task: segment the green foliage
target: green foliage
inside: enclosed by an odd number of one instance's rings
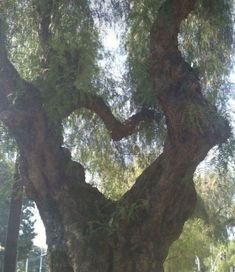
[[[84,94],[96,92],[103,95],[104,99],[111,105],[116,116],[122,120],[143,106],[154,108],[160,116],[158,123],[150,126],[135,135],[116,143],[110,141],[109,136],[101,121],[92,113],[80,109],[64,121],[64,145],[70,148],[74,158],[84,164],[89,173],[87,177],[90,182],[95,184],[109,198],[117,200],[130,188],[141,171],[154,160],[163,147],[165,136],[165,121],[159,107],[153,104],[152,83],[149,76],[149,39],[152,23],[157,17],[159,8],[164,0],[131,0],[127,3],[120,1],[86,1],[82,0],[54,1],[52,7],[48,1],[25,0],[21,1],[7,0],[1,3],[1,13],[5,20],[8,47],[11,59],[22,77],[33,82],[39,88],[44,99],[44,105],[52,123],[62,119],[65,112],[70,112],[72,106],[79,103]],[[182,25],[179,37],[180,49],[185,58],[196,71],[203,85],[203,91],[224,116],[228,116],[228,102],[231,85],[228,80],[233,52],[233,30],[232,1],[199,0],[196,9]],[[234,225],[234,176],[224,176],[225,172],[220,172],[220,176],[211,175],[206,179],[197,179],[196,184],[213,230],[199,220],[192,220],[186,224],[184,234],[171,250],[166,266],[169,272],[174,262],[175,270],[186,271],[193,268],[195,255],[201,258],[208,255],[208,243],[212,243],[212,237],[227,240],[227,228]],[[122,48],[118,52],[118,56],[127,54],[127,58],[120,70],[120,79],[112,69],[112,60],[102,47],[100,39],[102,31],[97,26],[114,18],[119,18],[117,30],[122,30]],[[2,220],[6,225],[11,179],[12,164],[4,162],[0,166],[2,178],[8,181],[1,185],[0,196]],[[213,164],[228,171],[234,163],[234,139],[231,138],[228,143],[220,146],[213,160]],[[16,152],[14,143],[4,127],[0,125],[0,160],[14,158]],[[22,247],[29,248],[33,234],[30,209],[25,209],[25,218],[22,222],[21,240],[28,239],[27,247],[22,241]],[[50,12],[49,36],[43,45],[38,32],[38,27],[40,20],[39,10]],[[106,226],[112,231],[118,227],[118,222],[127,211],[121,207]],[[200,133],[199,119],[208,119],[203,116],[195,115],[196,110],[191,109],[191,121]],[[130,207],[128,218],[132,218],[140,204],[138,203]],[[100,64],[103,57],[110,58],[105,68]],[[11,168],[10,172],[6,171],[7,167]],[[27,254],[21,249],[22,255]]]
[[[1,123],[0,126],[0,219],[0,245],[4,246],[6,238],[6,233],[8,221],[9,212],[11,195],[12,186],[14,182],[14,161],[16,157],[16,145],[14,141],[9,133]],[[32,241],[35,236],[34,229],[34,222],[32,219],[32,209],[34,205],[28,199],[24,199],[23,204],[21,222],[20,228],[20,232],[18,244],[18,259],[24,258],[31,248],[32,244]]]
[[[221,0],[217,1],[205,1],[198,1],[197,8],[181,26],[181,33],[179,38],[181,50],[186,59],[191,65],[195,69],[197,70],[200,78],[203,85],[204,91],[210,101],[218,106],[220,105],[224,99],[228,99],[228,93],[231,88],[228,78],[232,66],[233,42],[233,30],[232,1],[225,1]]]
[[[0,160],[2,163],[6,163],[12,159],[15,158],[16,154],[16,145],[14,140],[3,124],[0,121]]]
[[[54,18],[51,23],[51,39],[48,46],[50,47],[50,53],[49,62],[43,74],[43,86],[41,86],[42,92],[44,97],[47,102],[47,107],[50,114],[59,115],[70,107],[72,102],[79,101],[80,96],[84,93],[93,91],[95,87],[93,83],[98,74],[97,57],[97,51],[100,46],[98,39],[97,31],[94,25],[90,12],[89,7],[85,1],[70,1],[69,4],[62,1],[52,10],[52,17]]]
[[[218,260],[217,271],[229,271],[230,267],[234,267],[235,265],[235,241],[233,240],[232,240],[228,242],[227,246],[223,248],[223,249],[225,253],[225,259],[223,259],[219,258]]]
[[[40,51],[36,29],[36,25],[34,20],[32,16],[33,12],[32,6],[30,5],[30,1],[25,0],[20,2],[12,0],[6,0],[1,3],[2,13],[4,17],[6,24],[6,28],[8,46],[10,53],[11,59],[17,69],[24,78],[28,80],[31,80],[36,78],[40,72],[39,60],[38,56]],[[21,15],[24,14],[24,16]]]
[[[97,63],[98,56],[98,50],[100,46],[97,29],[94,25],[93,18],[87,1],[54,1],[50,10],[48,2],[30,0],[18,1],[8,0],[1,4],[2,15],[5,20],[8,47],[11,59],[21,76],[26,79],[32,81],[39,87],[46,102],[45,106],[52,117],[59,116],[70,107],[74,100],[78,100],[81,93],[94,90],[99,71]],[[51,20],[49,27],[49,36],[44,45],[38,33],[41,18],[41,14],[38,10],[49,11]]]
[[[234,202],[235,186],[233,172],[230,172],[225,175],[225,172],[223,175],[219,175],[216,173],[211,172],[207,172],[205,176],[198,176],[195,180],[197,190],[204,203],[205,208],[208,216],[203,218],[210,226],[211,237],[212,236],[223,241],[227,241],[229,230],[230,232],[235,223],[235,206]]]
[[[193,219],[195,220],[190,220],[185,224],[183,232],[178,240],[174,242],[170,250],[164,266],[166,272],[176,271],[185,272],[194,271],[195,263],[195,259],[197,255],[201,260],[210,255],[210,251],[209,249],[212,242],[208,234],[208,228],[202,221],[198,219]]]
[[[204,174],[196,175],[195,180],[197,191],[199,195],[198,199],[203,202],[203,208],[201,205],[201,211],[197,211],[193,218],[186,222],[182,233],[180,237],[171,247],[165,263],[165,272],[181,271],[184,272],[197,271],[195,260],[199,259],[202,271],[212,271],[212,267],[216,267],[217,271],[228,271],[229,266],[231,266],[233,259],[232,255],[234,242],[229,240],[233,230],[235,221],[234,204],[234,196],[235,190],[234,177],[228,174],[225,176],[220,176],[216,173],[210,172],[205,172]],[[226,259],[222,258],[225,253]]]
[[[233,45],[233,22],[232,7],[233,1],[226,1],[222,0],[216,1],[206,1],[202,0],[197,2],[197,8],[181,26],[181,32],[179,38],[180,48],[184,56],[194,69],[198,71],[205,92],[210,100],[218,106],[224,99],[228,99],[228,93],[231,88],[228,78],[232,63]],[[149,35],[153,21],[157,16],[158,9],[163,1],[156,1],[146,0],[144,1],[130,1],[130,8],[128,16],[128,30],[126,36],[126,47],[128,55],[129,71],[129,79],[131,82],[133,96],[135,103],[140,104],[144,103],[150,105],[152,100],[151,89],[151,81],[148,77],[149,47]]]
[[[199,1],[197,9],[182,26],[179,40],[181,50],[186,59],[197,72],[204,86],[204,91],[212,103],[216,104],[222,114],[227,117],[229,110],[227,102],[231,86],[228,80],[228,75],[231,67],[232,41],[232,28],[231,1],[220,1],[211,9],[206,1]],[[115,114],[121,119],[125,116],[129,116],[134,111],[145,105],[152,107],[153,97],[151,92],[152,83],[148,76],[149,48],[149,35],[152,22],[157,17],[157,13],[162,1],[144,0],[146,1],[129,1],[129,8],[119,7],[119,16],[125,14],[125,18],[129,17],[125,24],[120,20],[117,27],[123,34],[120,55],[127,53],[127,60],[124,65],[121,77],[121,82],[116,79],[109,66],[105,69],[102,67],[106,76],[102,76],[99,80],[99,90],[112,107]],[[74,158],[84,163],[96,181],[95,184],[100,184],[100,180],[104,181],[101,187],[105,186],[111,192],[114,179],[120,187],[120,193],[123,189],[122,180],[128,180],[128,170],[136,159],[136,155],[139,151],[142,157],[151,150],[157,150],[161,149],[165,135],[165,121],[160,113],[161,121],[156,123],[149,129],[144,129],[135,136],[116,144],[110,143],[108,135],[100,121],[92,114],[79,111],[79,117],[70,117],[69,123],[73,127],[66,136],[66,145],[79,147],[75,153]],[[219,147],[220,153],[215,159],[218,165],[226,164],[229,151],[231,161],[234,160],[234,149],[233,140],[231,140]],[[192,116],[192,121],[200,132],[198,121],[199,116]],[[115,163],[108,170],[106,165],[115,159]],[[118,191],[114,199],[121,197]],[[82,134],[75,133],[82,130]],[[71,122],[71,118],[77,120]],[[117,173],[113,174],[116,169]]]
[[[119,142],[110,141],[110,137],[104,127],[101,121],[92,113],[87,111],[83,111],[78,115],[71,115],[64,125],[64,129],[65,146],[71,150],[74,159],[82,163],[87,171],[87,180],[96,186],[108,197],[114,200],[119,199],[131,186],[139,174],[154,160],[161,150],[161,139],[152,138],[152,134],[156,133],[156,127],[152,127],[140,133],[140,135],[135,135]],[[81,131],[84,133],[77,134],[77,131]],[[151,135],[148,137],[148,133]]]
[[[44,99],[44,105],[50,117],[50,121],[52,126],[61,120],[65,112],[69,112],[74,105],[78,104],[83,95],[92,92],[102,94],[103,98],[111,105],[115,114],[122,120],[144,106],[155,108],[159,117],[159,121],[141,131],[140,133],[118,143],[110,142],[108,134],[98,118],[92,114],[80,110],[70,117],[65,126],[66,136],[66,145],[72,148],[77,145],[79,149],[73,150],[74,158],[84,163],[92,176],[96,184],[110,188],[106,192],[111,191],[112,187],[110,180],[119,182],[121,188],[114,198],[120,197],[121,191],[125,191],[128,175],[125,171],[130,173],[134,163],[140,157],[146,156],[151,157],[151,162],[155,157],[154,152],[162,148],[165,137],[165,120],[158,106],[153,105],[152,83],[149,77],[149,35],[153,21],[157,18],[158,10],[163,1],[146,0],[142,1],[132,0],[128,2],[71,0],[67,1],[54,1],[50,7],[50,1],[23,0],[23,1],[6,0],[1,7],[6,23],[6,30],[11,58],[21,75],[26,79],[34,82],[39,88]],[[231,10],[232,1],[207,1],[199,0],[196,11],[182,25],[179,39],[181,51],[191,66],[197,70],[205,91],[209,99],[218,106],[223,115],[227,115],[228,110],[227,106],[228,92],[231,86],[228,81],[228,75],[231,67],[232,41],[232,17]],[[111,22],[114,18],[118,21],[116,27],[122,34],[121,48],[116,52],[117,58],[127,55],[117,76],[112,67],[113,60],[102,47],[101,42],[103,25]],[[50,12],[49,36],[45,44],[41,43],[37,28],[41,19],[38,10]],[[232,162],[234,152],[232,139],[229,144],[221,146],[220,151],[221,156],[216,157],[219,166],[227,161],[228,151]],[[115,161],[108,170],[106,164],[111,161]],[[102,68],[101,64],[104,59],[110,58]],[[196,123],[198,116],[193,116],[192,121]],[[105,181],[100,184],[101,179]]]
[[[99,233],[107,235],[111,235],[115,233],[116,233],[117,235],[120,230],[120,223],[127,222],[125,223],[130,223],[138,219],[139,212],[140,213],[145,212],[148,208],[149,204],[147,200],[141,199],[130,205],[122,205],[116,206],[116,208],[112,215],[107,222],[105,219],[104,222],[98,221],[90,221],[89,224],[89,233],[90,235]]]
[[[124,206],[118,206],[110,220],[108,224],[110,228],[116,231],[119,229],[119,222],[125,220],[128,222],[130,222],[135,219],[139,217],[138,216],[139,211],[146,210],[148,207],[148,202],[147,200],[139,199],[139,200],[132,204],[127,206],[123,205]]]
[[[35,238],[36,234],[34,231],[34,226],[35,220],[33,220],[33,210],[35,207],[33,202],[28,200],[29,199],[24,198],[23,203],[22,214],[18,244],[18,260],[22,260],[26,258],[33,245],[33,239]]]
[[[145,105],[152,106],[153,97],[151,91],[152,83],[149,77],[149,38],[151,27],[153,22],[156,17],[157,12],[160,6],[163,1],[158,1],[147,0],[143,1],[130,1],[130,9],[128,19],[128,31],[125,38],[126,41],[125,44],[128,55],[128,65],[129,63],[128,72],[129,82],[133,96],[134,102],[138,105]]]

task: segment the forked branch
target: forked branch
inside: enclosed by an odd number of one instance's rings
[[[150,35],[150,71],[154,86],[153,88],[154,96],[162,108],[166,118],[167,128],[167,143],[162,153],[157,160],[150,165],[139,177],[134,185],[123,197],[118,203],[127,209],[139,202],[145,203],[138,215],[135,223],[124,222],[124,229],[128,229],[129,233],[132,226],[139,224],[142,236],[152,237],[162,245],[166,258],[168,248],[171,242],[178,238],[184,223],[194,210],[196,202],[196,195],[192,179],[196,167],[205,157],[207,153],[214,145],[224,142],[230,135],[230,130],[227,121],[219,116],[214,107],[210,106],[202,94],[200,84],[192,68],[185,62],[178,48],[178,35],[181,23],[194,8],[196,0],[166,0],[160,9],[157,17],[152,27]],[[162,235],[169,238],[164,244],[161,239]],[[192,123],[192,117],[197,121]]]
[[[117,119],[113,114],[110,108],[99,95],[89,94],[89,95],[83,96],[78,103],[71,107],[71,111],[67,112],[64,117],[66,117],[79,107],[85,108],[95,113],[100,117],[107,129],[111,137],[114,141],[118,141],[125,137],[129,136],[136,132],[141,122],[152,122],[157,119],[157,115],[156,115],[154,110],[151,110],[143,107],[141,111],[133,115],[127,119],[123,122]]]

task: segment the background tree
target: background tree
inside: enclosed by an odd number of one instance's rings
[[[196,204],[196,193],[192,179],[195,169],[213,146],[223,144],[232,132],[225,118],[227,98],[214,90],[214,82],[221,90],[225,89],[232,49],[232,31],[231,2],[218,0],[214,8],[211,1],[178,0],[131,2],[117,5],[112,13],[104,13],[104,19],[109,21],[121,14],[126,22],[120,25],[127,28],[126,51],[128,55],[124,86],[104,76],[99,66],[100,48],[97,22],[109,5],[108,1],[93,2],[85,1],[27,1],[19,2],[8,0],[1,5],[2,13],[0,55],[0,118],[16,140],[21,156],[21,173],[28,196],[35,200],[46,228],[50,267],[51,271],[142,271],[163,271],[163,264],[170,246],[180,235],[185,221],[192,213]],[[70,151],[64,147],[63,126],[65,119],[69,122],[79,121],[77,137],[81,154],[88,164],[92,156],[104,156],[107,161],[114,157],[118,163],[112,167],[118,169],[121,163],[129,165],[133,157],[116,157],[120,150],[129,152],[145,146],[145,155],[159,154],[139,176],[132,188],[116,201],[110,200],[90,184],[86,183],[84,167],[71,159]],[[122,141],[117,146],[118,152],[105,156],[114,144],[108,143],[108,135],[115,141]],[[137,132],[145,122],[151,127],[150,132],[122,139]],[[88,136],[95,151],[83,152],[82,143],[89,143]],[[204,98],[214,91],[212,102],[218,106],[218,110]],[[95,112],[107,129],[106,133],[101,133],[104,127],[93,116]],[[202,66],[204,60],[212,67]],[[128,118],[127,113],[138,112]],[[213,55],[207,54],[208,49],[213,51]],[[69,125],[67,132],[75,128]],[[86,120],[92,123],[86,127]],[[99,185],[99,179],[92,183]],[[203,84],[199,83],[200,76]]]
[[[198,271],[197,268],[198,268],[195,262],[197,257],[199,259],[201,271],[210,271],[208,270],[204,270],[205,266],[204,262],[207,258],[211,256],[210,249],[210,245],[212,245],[214,241],[209,234],[209,226],[205,224],[202,220],[196,219],[198,220],[190,220],[185,224],[184,229],[180,237],[177,241],[173,243],[172,247],[171,247],[167,258],[165,262],[164,267],[166,272],[180,271],[184,272],[189,271]]]
[[[9,250],[18,250],[18,260],[24,259],[27,255],[32,246],[33,242],[32,241],[35,236],[33,214],[32,210],[34,205],[27,199],[24,196],[22,190],[12,193],[12,187],[15,181],[14,176],[14,169],[13,155],[15,150],[9,141],[4,141],[4,133],[2,130],[1,138],[2,140],[0,144],[1,148],[1,151],[7,150],[7,152],[1,153],[0,164],[0,175],[1,179],[0,190],[0,215],[1,219],[0,224],[0,244],[4,249],[6,246],[6,238],[8,226],[8,221],[10,210],[11,195],[13,194],[15,197],[19,198],[19,212],[20,220],[14,228],[18,229],[18,227],[20,228],[19,233],[18,243],[18,247],[11,244]],[[1,257],[1,269],[3,262],[3,254]],[[23,203],[22,208],[20,198],[23,198]],[[11,239],[14,233],[10,233],[10,237]],[[14,259],[10,263],[14,265]],[[11,219],[15,220],[14,215]]]
[[[218,271],[229,271],[230,267],[234,267],[235,259],[235,245],[234,240],[231,240],[227,245],[227,246],[223,248],[223,249],[225,253],[225,259],[219,259],[218,261],[218,265],[217,267]]]
[[[165,263],[165,271],[194,271],[195,268],[198,272],[195,262],[197,257],[199,260],[202,271],[211,271],[213,263],[217,270],[214,271],[226,271],[220,267],[230,267],[224,264],[229,262],[231,267],[231,263],[226,256],[229,251],[230,240],[234,225],[234,178],[229,175],[219,176],[211,172],[211,169],[204,169],[204,175],[196,175],[195,179],[199,202],[193,218],[185,223],[184,230],[180,237],[173,245],[170,249],[169,254]]]
[[[17,244],[19,233],[20,227],[21,215],[23,195],[23,186],[19,176],[18,166],[19,166],[17,162],[16,163],[14,179],[14,183],[12,187],[10,205],[7,228],[5,245],[4,256],[4,267],[3,271],[6,272],[15,272],[16,270],[17,258]]]
[[[46,252],[40,248],[34,245],[29,253],[27,257],[27,259],[22,260],[18,262],[17,272],[25,272],[26,266],[28,266],[28,271],[31,272],[36,272],[40,271],[43,272],[47,272],[48,270],[48,265]]]

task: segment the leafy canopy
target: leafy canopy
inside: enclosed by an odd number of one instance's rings
[[[74,158],[84,163],[91,175],[101,187],[100,180],[103,178],[117,183],[125,179],[125,170],[135,168],[134,164],[147,155],[149,162],[156,157],[152,150],[161,150],[165,136],[165,122],[160,108],[152,104],[153,99],[151,90],[152,83],[149,77],[149,36],[153,22],[163,1],[146,0],[142,1],[135,0],[115,2],[110,0],[96,1],[74,0],[64,1],[6,0],[1,6],[1,10],[4,17],[7,37],[7,43],[11,59],[22,77],[33,82],[40,89],[44,104],[52,123],[60,122],[64,112],[68,112],[73,104],[79,102],[83,96],[94,93],[102,95],[103,99],[112,106],[114,114],[122,119],[143,107],[154,108],[159,121],[153,125],[142,125],[146,128],[135,135],[116,143],[110,141],[108,134],[99,118],[86,110],[78,110],[64,120],[64,145],[73,150]],[[228,116],[228,103],[230,86],[229,75],[232,63],[233,49],[232,45],[233,27],[232,1],[215,1],[198,0],[196,9],[182,25],[180,34],[178,38],[182,54],[192,67],[196,69],[203,85],[203,89],[210,101],[218,106],[223,115]],[[108,52],[102,45],[102,34],[111,26],[121,32],[120,48],[115,57],[120,59],[120,54],[126,55],[122,65],[122,71],[118,77],[114,70],[108,68],[112,59],[106,61],[105,67],[101,65],[103,59],[111,56],[113,52]],[[220,148],[220,160],[216,158],[219,163],[227,161],[228,156],[233,158],[233,139]],[[16,90],[13,101],[23,96],[22,90]],[[115,161],[109,169],[105,168],[109,161]],[[114,174],[117,169],[119,174]],[[141,162],[144,166],[147,162]]]

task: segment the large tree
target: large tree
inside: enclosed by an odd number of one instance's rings
[[[198,73],[191,67],[201,59],[205,60],[207,55],[200,56],[196,54],[190,64],[185,61],[179,49],[179,42],[185,58],[188,53],[184,47],[185,36],[190,26],[193,34],[196,27],[203,33],[203,22],[198,19],[201,12],[206,19],[206,10],[219,14],[218,10],[223,11],[219,21],[224,28],[220,37],[223,43],[231,33],[231,29],[225,27],[230,2],[216,1],[216,10],[212,1],[181,0],[145,1],[141,4],[134,0],[124,6],[129,19],[130,28],[139,26],[139,32],[135,33],[127,47],[129,51],[129,87],[127,93],[119,92],[134,101],[129,101],[129,105],[139,107],[142,101],[142,110],[121,122],[114,115],[105,98],[105,92],[99,89],[102,84],[102,79],[97,66],[97,61],[99,43],[96,29],[101,13],[93,1],[74,1],[6,1],[1,4],[2,14],[0,43],[0,118],[16,140],[20,153],[20,172],[27,194],[36,202],[46,229],[50,268],[52,272],[89,271],[138,272],[163,271],[163,264],[170,246],[179,236],[185,221],[191,216],[196,203],[196,194],[192,178],[197,165],[201,162],[212,147],[226,141],[230,135],[230,128],[228,123],[206,99],[203,95]],[[161,155],[150,164],[137,179],[133,187],[116,202],[107,198],[97,189],[86,182],[84,167],[79,163],[72,160],[70,152],[64,147],[62,125],[64,120],[74,112],[83,116],[81,109],[87,109],[100,117],[113,141],[118,141],[137,132],[140,124],[165,119],[166,135]],[[147,84],[136,84],[137,69]],[[179,32],[182,22],[189,24],[185,31]],[[99,1],[100,7],[107,7],[107,1]],[[208,41],[211,48],[216,46],[213,39]],[[141,14],[145,20],[132,20]],[[215,20],[212,25],[215,31],[219,28]],[[209,81],[206,75],[212,73],[210,68],[203,79]],[[114,4],[117,12],[122,7]],[[225,62],[224,55],[220,52],[221,60]],[[223,53],[229,55],[225,45]],[[198,12],[190,15],[195,8]],[[191,43],[192,50],[196,47]],[[134,50],[139,46],[140,50]],[[77,134],[83,134],[82,130]]]

